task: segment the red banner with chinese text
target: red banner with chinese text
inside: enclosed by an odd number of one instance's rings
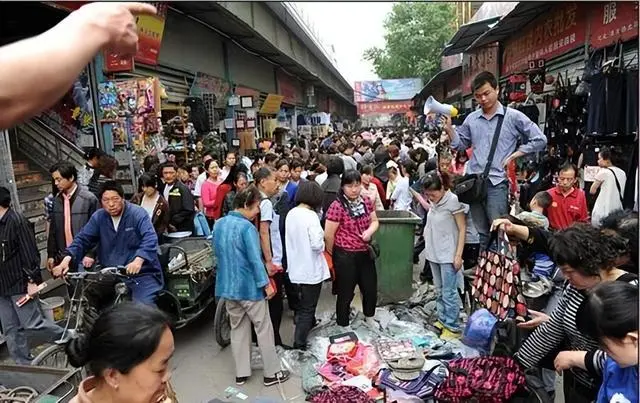
[[[411,99],[406,101],[390,101],[368,102],[361,102],[357,103],[357,112],[359,115],[376,114],[384,114],[405,113],[409,111],[412,105]]]
[[[103,53],[104,60],[104,64],[103,71],[106,73],[110,73],[130,71],[134,70],[134,61],[132,57],[122,58],[118,53],[105,51]]]
[[[284,96],[284,102],[290,104],[295,105],[303,103],[303,91],[302,86],[300,82],[294,78],[290,77],[284,73],[278,71],[277,76],[278,94]]]
[[[157,9],[157,15],[141,15],[136,17],[136,22],[139,40],[138,43],[138,49],[134,61],[150,65],[157,65],[161,45],[168,6],[168,2],[151,2]]]
[[[619,40],[625,42],[638,36],[639,30],[638,2],[622,2],[591,3],[592,8],[590,23],[590,43],[592,47],[596,49],[606,47],[614,44]]]
[[[586,37],[587,13],[588,7],[584,4],[579,5],[575,2],[561,3],[553,7],[550,12],[539,17],[525,27],[522,34],[517,35],[512,39],[505,42],[501,75],[506,75],[527,70],[529,60],[543,59],[547,60],[573,49],[584,44]]]
[[[488,71],[496,75],[498,71],[498,47],[495,43],[464,54],[462,69],[462,88],[463,96],[472,93],[472,82],[475,76],[481,72]]]

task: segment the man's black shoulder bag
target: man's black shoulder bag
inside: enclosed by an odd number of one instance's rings
[[[458,197],[459,201],[468,204],[482,202],[486,199],[487,189],[489,178],[489,173],[497,146],[497,144],[504,118],[507,112],[507,108],[505,107],[503,115],[499,115],[489,154],[485,168],[482,174],[467,174],[458,179],[454,185],[453,191]]]

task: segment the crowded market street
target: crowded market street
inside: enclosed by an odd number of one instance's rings
[[[640,401],[639,202],[639,2],[484,2],[462,1],[386,2],[135,2],[53,1],[49,2],[0,2],[0,251],[0,403],[465,403],[632,403]]]

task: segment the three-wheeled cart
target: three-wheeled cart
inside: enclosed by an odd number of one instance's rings
[[[188,237],[179,239],[171,243],[161,245],[159,255],[165,278],[165,287],[160,293],[156,302],[159,308],[173,317],[175,328],[182,328],[198,317],[215,302],[214,294],[215,278],[215,259],[212,240],[202,237]]]

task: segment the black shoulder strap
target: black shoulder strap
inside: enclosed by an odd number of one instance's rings
[[[607,169],[612,173],[615,181],[618,192],[619,197],[622,205],[623,203],[624,205],[623,199],[624,201],[620,183],[619,182],[616,174],[614,170],[609,167]]]
[[[508,107],[505,107],[503,115],[499,115],[498,120],[492,142],[489,155],[487,161],[483,174],[483,177],[487,177],[489,173],[492,163],[497,146],[497,144],[499,137],[504,118],[507,112]]]
[[[616,281],[621,281],[631,283],[637,281],[638,281],[638,276],[632,273],[625,273],[616,279]]]

